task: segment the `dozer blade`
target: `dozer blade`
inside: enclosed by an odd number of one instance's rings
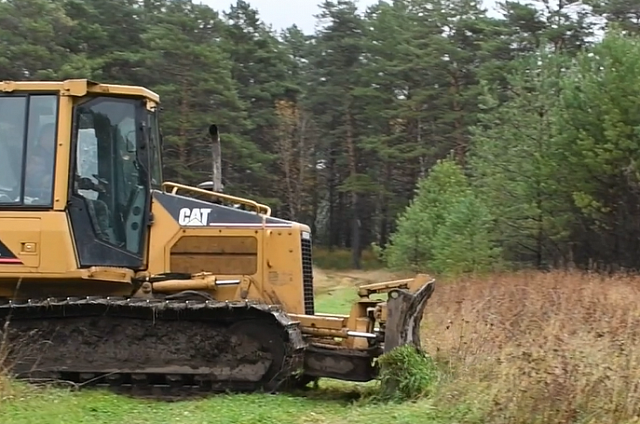
[[[385,327],[384,354],[397,347],[409,344],[421,350],[420,335],[420,326],[427,302],[435,290],[435,280],[427,280],[427,275],[419,275],[408,289],[393,289],[389,291],[389,297],[387,301],[387,318]]]

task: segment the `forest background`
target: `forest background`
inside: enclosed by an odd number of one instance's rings
[[[637,267],[640,235],[638,154],[640,48],[635,37],[639,27],[635,2],[605,1],[523,4],[509,1],[498,5],[501,17],[491,17],[473,0],[404,0],[378,4],[359,14],[353,1],[325,1],[318,17],[327,25],[310,36],[294,26],[278,33],[270,29],[248,2],[239,1],[223,14],[187,0],[14,0],[0,2],[0,74],[3,79],[55,79],[84,77],[100,81],[143,85],[161,94],[166,178],[193,185],[210,178],[211,166],[206,127],[214,121],[222,130],[224,186],[227,192],[269,203],[277,215],[312,225],[316,246],[350,249],[349,265],[359,268],[373,245],[388,265],[458,271],[500,265],[542,268],[574,266],[586,268],[626,269]],[[439,180],[436,166],[443,159]]]

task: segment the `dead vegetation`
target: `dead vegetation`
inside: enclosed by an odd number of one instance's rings
[[[446,282],[438,279],[436,290],[428,304],[423,324],[423,345],[438,363],[443,375],[438,380],[437,405],[468,409],[483,422],[516,424],[523,423],[612,423],[621,424],[640,423],[640,276],[610,276],[573,272],[523,272],[477,278],[469,277]],[[381,281],[399,277],[388,273],[372,275],[372,272],[319,272],[319,292],[329,292],[339,287],[351,287],[374,280]],[[463,422],[476,422],[470,417]]]
[[[8,332],[8,321],[2,326],[0,328],[0,402],[8,396],[10,388],[10,382],[7,375],[8,371],[8,357],[9,353]]]
[[[440,283],[430,302],[424,322],[424,342],[432,355],[448,369],[450,380],[441,391],[441,396],[455,403],[476,404],[485,409],[485,420],[494,423],[637,423],[640,412],[640,277],[607,277],[585,274],[556,272],[552,273],[528,273],[464,280],[449,284]]]

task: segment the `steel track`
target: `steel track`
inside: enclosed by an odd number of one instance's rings
[[[11,301],[0,299],[0,329],[11,330],[12,323],[22,321],[70,319],[102,317],[127,318],[151,321],[161,326],[166,322],[188,321],[193,322],[212,322],[229,325],[246,320],[271,321],[280,329],[284,355],[278,369],[272,370],[259,381],[234,381],[232,377],[221,381],[205,373],[189,372],[173,372],[167,373],[138,371],[130,366],[105,372],[97,369],[68,370],[64,369],[34,372],[18,370],[14,374],[16,378],[34,381],[50,381],[67,382],[78,387],[101,387],[136,396],[171,399],[220,392],[230,392],[278,391],[303,366],[305,345],[299,326],[277,307],[252,302],[221,302],[213,300],[171,300],[91,296],[83,298],[54,298]],[[183,365],[189,366],[189,359],[185,357]]]

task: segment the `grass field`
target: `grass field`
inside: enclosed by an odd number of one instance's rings
[[[439,365],[439,380],[431,397],[408,403],[374,403],[364,396],[373,386],[321,381],[319,389],[293,395],[254,395],[216,396],[203,400],[168,403],[141,401],[95,391],[77,392],[59,389],[40,389],[0,380],[0,423],[279,423],[335,424],[340,423],[505,423],[612,423],[621,424],[640,423],[640,363],[640,278],[628,277],[602,278],[592,275],[553,273],[523,273],[439,283],[425,315],[423,337],[426,348]],[[362,282],[383,280],[394,276],[382,271],[325,271],[317,270],[317,310],[324,312],[344,312],[354,295],[354,287]]]

